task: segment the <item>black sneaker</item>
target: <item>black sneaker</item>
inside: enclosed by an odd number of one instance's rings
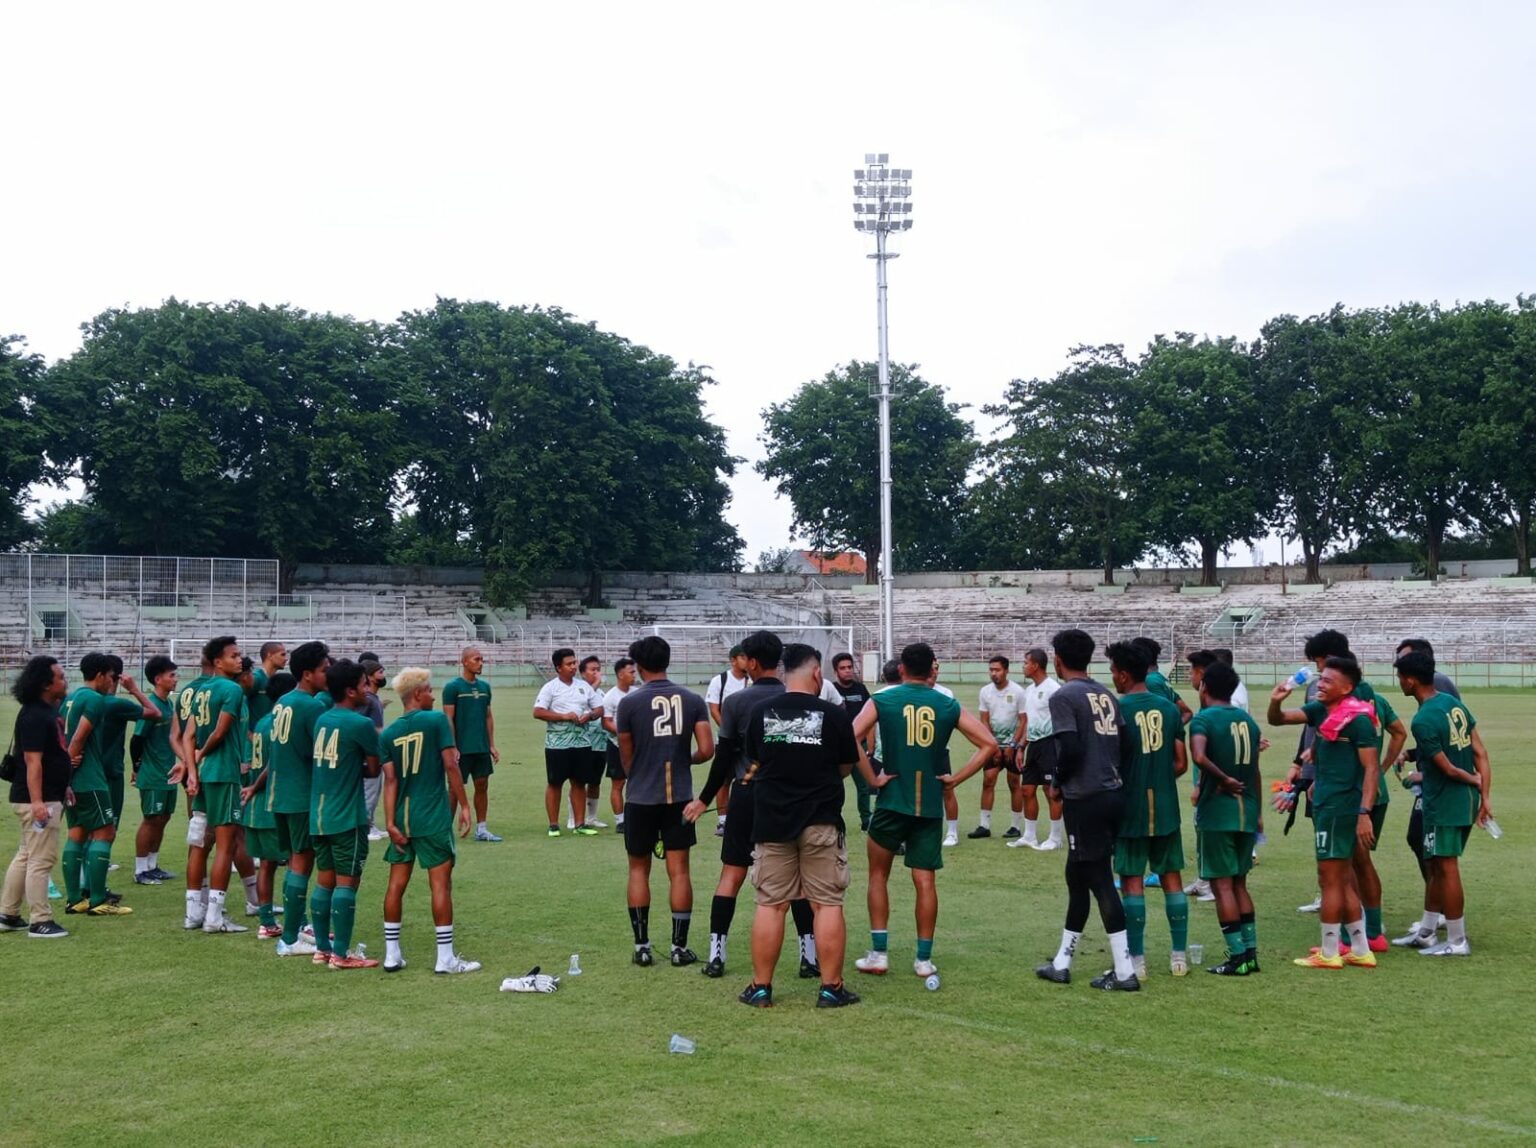
[[[156,867],[149,870],[149,875],[163,883],[172,881],[176,879],[177,875],[162,868]]]
[[[802,957],[800,962],[799,973],[800,979],[820,979],[821,973],[818,965]]]
[[[861,997],[848,989],[840,982],[837,986],[821,985],[817,995],[816,1008],[838,1008],[859,1003]]]
[[[1005,839],[1017,839],[1023,834],[1018,826],[1011,826],[1004,834]]]
[[[698,962],[699,958],[694,951],[685,947],[681,948],[674,946],[671,951],[670,961],[673,967],[684,967]]]
[[[968,839],[976,839],[989,838],[992,836],[990,828],[979,825],[967,834]]]
[[[1105,991],[1114,991],[1135,992],[1140,991],[1141,985],[1134,973],[1127,978],[1121,980],[1115,976],[1114,970],[1110,969],[1090,981],[1091,987]]]
[[[654,959],[652,951],[648,945],[635,950],[632,960],[635,965],[642,967],[651,967],[654,963]]]
[[[51,920],[32,925],[28,931],[29,937],[37,939],[56,939],[66,937],[70,934],[55,922]]]
[[[1224,976],[1248,976],[1251,970],[1245,954],[1231,955],[1222,963],[1208,967],[1207,972],[1213,975]]]
[[[725,966],[723,960],[716,958],[712,958],[705,965],[701,971],[704,976],[714,979],[718,979],[723,977],[725,973]]]
[[[771,985],[759,985],[751,982],[738,996],[738,1001],[751,1007],[764,1008],[772,1007],[772,990]]]
[[[1071,984],[1071,969],[1057,969],[1052,961],[1036,968],[1035,973],[1038,978],[1060,984]]]
[[[163,883],[161,880],[153,875],[153,872],[147,870],[134,875],[134,882],[138,885],[148,885],[157,886]]]
[[[0,916],[0,932],[23,931],[29,928],[27,921],[18,915],[6,914]]]

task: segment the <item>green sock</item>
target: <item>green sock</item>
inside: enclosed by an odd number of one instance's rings
[[[354,926],[357,889],[339,886],[334,889],[331,905],[331,918],[334,935],[333,950],[337,955],[344,956],[348,954]]]
[[[931,960],[933,942],[933,938],[918,938],[917,943],[917,960],[924,961]]]
[[[1383,935],[1382,918],[1382,911],[1379,905],[1373,908],[1368,906],[1364,910],[1368,938],[1372,939]]]
[[[305,916],[308,887],[308,877],[290,871],[285,875],[283,884],[284,924],[283,941],[290,946],[296,942]]]
[[[310,907],[317,950],[321,953],[331,953],[333,948],[330,936],[333,891],[317,884],[312,891],[310,897]]]
[[[81,878],[81,862],[85,844],[67,838],[62,853],[66,890],[67,904],[74,905],[82,899]]]
[[[1165,894],[1165,910],[1171,934],[1171,950],[1182,953],[1187,948],[1188,928],[1188,897],[1184,892]]]
[[[274,927],[277,923],[272,900],[268,900],[259,904],[259,924],[265,927]]]
[[[872,950],[876,952],[886,952],[888,944],[888,930],[871,930]]]
[[[1256,923],[1255,914],[1242,914],[1240,921],[1240,925],[1245,951],[1256,952],[1257,945],[1256,936]]]
[[[107,874],[110,863],[111,843],[103,840],[91,840],[87,846],[87,856],[88,882],[90,890],[89,898],[93,907],[105,902],[107,890]]]
[[[1228,956],[1234,959],[1242,957],[1246,952],[1246,946],[1243,940],[1243,932],[1242,925],[1238,922],[1222,922],[1221,929]]]
[[[1144,955],[1145,934],[1147,917],[1145,895],[1122,895],[1122,901],[1125,915],[1128,938],[1129,952],[1133,957]]]

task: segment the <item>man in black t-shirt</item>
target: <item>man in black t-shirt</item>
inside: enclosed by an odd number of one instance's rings
[[[48,896],[49,877],[60,851],[60,826],[71,777],[71,762],[64,740],[58,706],[68,692],[63,669],[54,657],[41,655],[31,658],[17,678],[12,693],[22,706],[16,720],[14,743],[19,769],[10,789],[10,800],[21,829],[19,848],[6,873],[0,901],[0,931],[26,931],[35,939],[65,938],[69,933],[54,922]],[[23,920],[19,914],[23,898],[29,903],[30,920]]]
[[[866,686],[854,676],[855,670],[853,655],[841,651],[832,658],[833,677],[831,684],[841,697],[844,710],[850,721],[854,720],[870,697],[870,693]],[[864,782],[861,775],[855,770],[852,775],[861,830],[867,830],[872,812],[872,792]],[[867,753],[872,749],[872,744],[864,747]]]
[[[806,898],[812,905],[821,983],[816,1007],[835,1008],[857,1003],[860,998],[844,987],[841,973],[847,935],[842,906],[849,876],[842,808],[844,796],[843,780],[862,756],[849,718],[841,706],[821,699],[820,655],[813,646],[793,642],[783,649],[786,690],[755,708],[748,719],[745,742],[753,771],[756,910],[752,930],[753,980],[738,998],[745,1004],[763,1008],[772,1005],[772,976],[783,942],[785,916],[791,900]]]

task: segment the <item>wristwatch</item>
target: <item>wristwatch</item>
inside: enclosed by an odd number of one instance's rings
[[[1372,813],[1372,809],[1362,808],[1358,810],[1358,814],[1362,816],[1368,816]]]

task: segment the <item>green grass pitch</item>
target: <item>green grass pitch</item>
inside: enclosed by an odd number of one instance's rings
[[[1498,842],[1476,831],[1464,862],[1472,959],[1435,962],[1394,948],[1374,971],[1310,972],[1289,963],[1316,941],[1316,918],[1295,912],[1315,891],[1307,836],[1272,837],[1252,878],[1264,972],[1246,980],[1168,976],[1161,894],[1148,891],[1149,982],[1138,996],[1094,993],[1086,981],[1109,963],[1096,914],[1069,988],[1038,982],[1031,969],[1055,950],[1063,913],[1062,855],[1006,849],[1000,836],[947,850],[935,955],[944,985],[934,994],[908,971],[914,948],[910,884],[900,868],[893,879],[892,974],[882,979],[858,976],[850,962],[867,944],[862,837],[852,833],[848,980],[865,998],[855,1009],[814,1011],[812,983],[797,980],[790,936],[776,982],[777,1008],[750,1011],[734,999],[749,977],[750,886],[737,909],[728,979],[710,982],[694,969],[632,967],[620,838],[544,838],[542,728],[530,718],[531,691],[500,691],[496,712],[503,761],[493,780],[491,822],[504,844],[462,844],[455,884],[459,949],[486,967],[469,977],[435,978],[426,879],[418,873],[406,903],[404,973],[337,973],[273,956],[270,942],[181,931],[182,887],[137,888],[131,883],[135,799],[121,829],[114,883],[136,915],[123,919],[60,918],[74,935],[53,945],[0,936],[0,982],[5,1002],[5,1144],[582,1144],[668,1141],[683,1144],[1020,1142],[1057,1144],[1498,1143],[1536,1136],[1536,1095],[1529,1086],[1536,999],[1530,988],[1531,873],[1536,867],[1536,759],[1529,737],[1536,701],[1529,691],[1469,694],[1495,766],[1494,807],[1507,835]],[[1396,789],[1380,852],[1387,928],[1393,936],[1417,916],[1422,886],[1404,839],[1408,803]],[[706,948],[710,898],[719,867],[710,814],[694,859],[694,947]],[[382,957],[383,850],[376,848],[361,886],[357,937]],[[497,993],[500,979],[538,966],[561,975],[575,951],[585,972],[548,997]],[[1191,905],[1191,938],[1216,955],[1222,945],[1210,903]],[[653,930],[663,953],[669,923],[661,865],[653,872]],[[182,811],[161,854],[166,868],[184,871]],[[1283,770],[1293,731],[1280,732],[1263,765],[1267,779]],[[961,788],[962,832],[974,826],[980,779]],[[667,1055],[671,1032],[697,1040],[697,1056]],[[17,821],[0,826],[0,850],[14,851]],[[997,833],[1008,821],[1000,788]]]

